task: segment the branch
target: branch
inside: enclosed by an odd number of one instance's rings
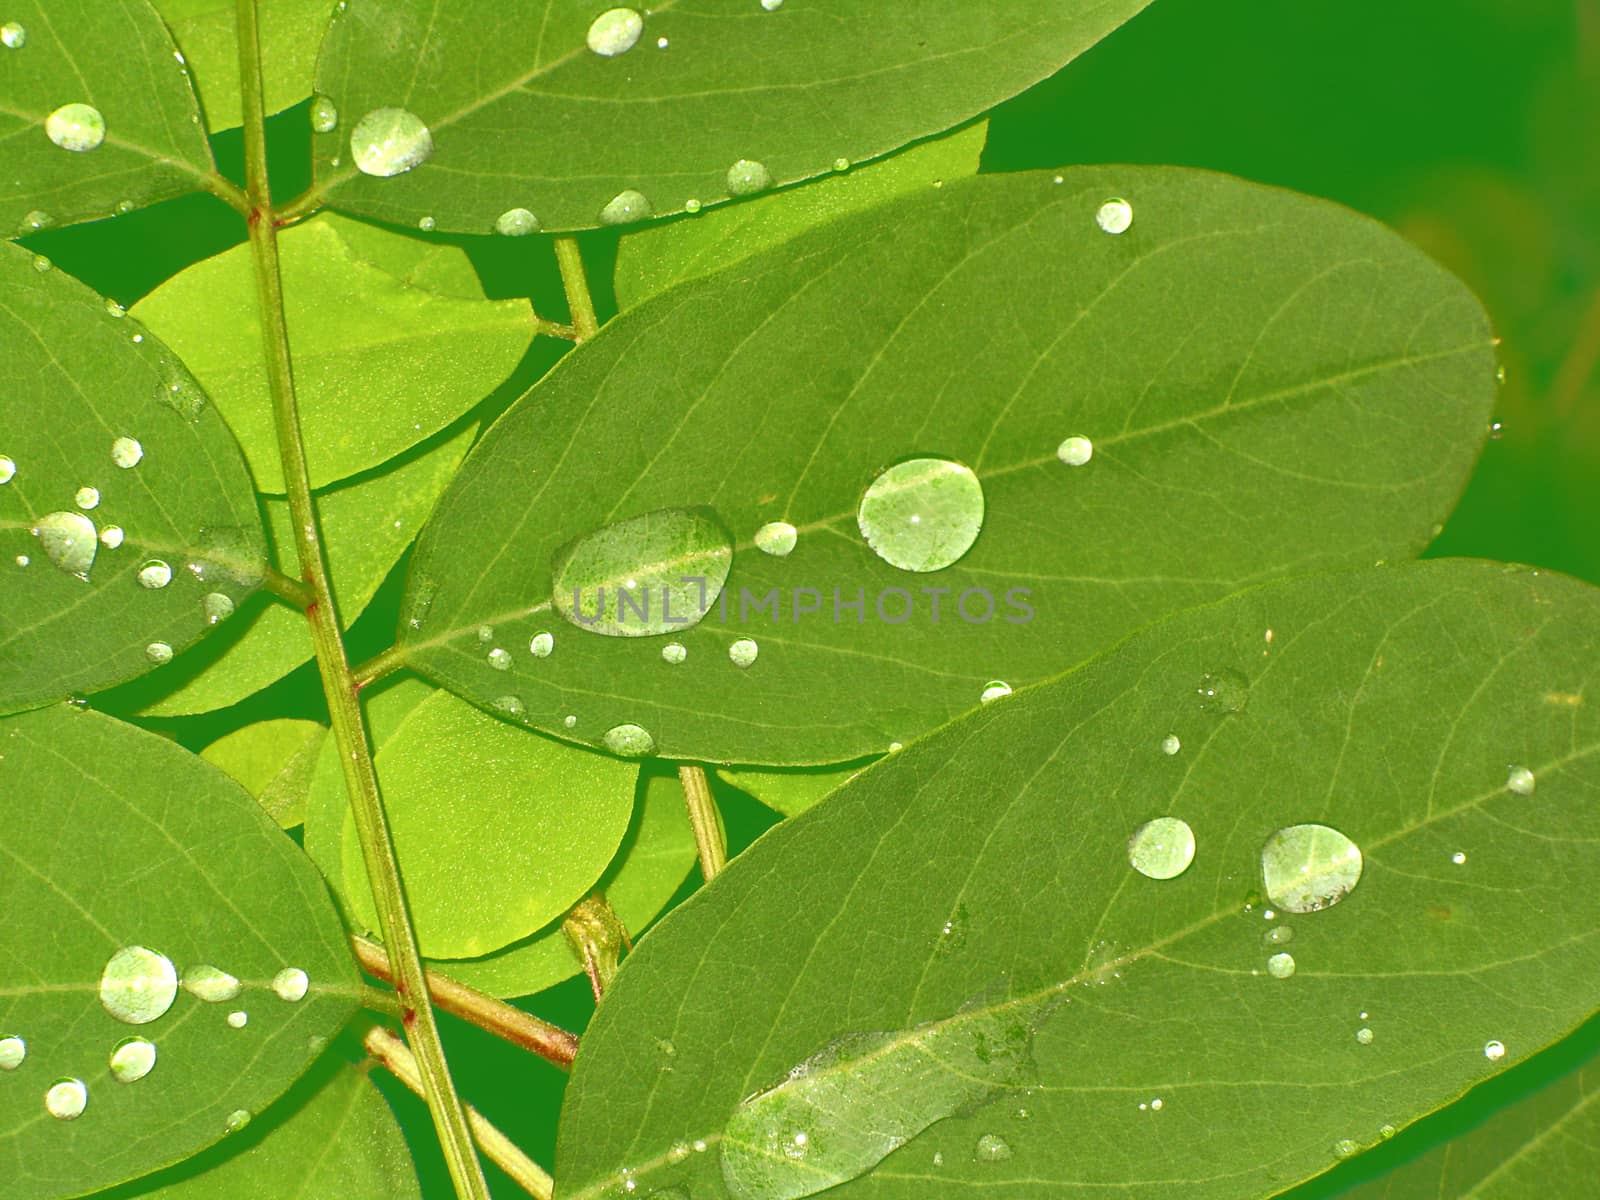
[[[726,836],[724,826],[704,769],[698,765],[684,764],[679,766],[679,776],[696,842],[702,874],[708,884],[726,866]]]

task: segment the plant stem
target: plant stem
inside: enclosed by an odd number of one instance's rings
[[[691,824],[693,829],[703,878],[709,883],[726,865],[726,836],[724,826],[704,769],[698,765],[684,764],[679,766],[679,775]]]
[[[204,177],[204,186],[206,191],[222,200],[248,219],[252,208],[247,193],[225,177],[214,171]]]
[[[279,227],[291,224],[312,214],[321,206],[322,196],[318,188],[314,184],[301,195],[274,212],[275,222]]]
[[[364,688],[403,668],[405,664],[403,652],[399,646],[392,647],[355,667],[352,672],[353,680],[357,688]]]
[[[580,1040],[570,1033],[428,968],[425,973],[428,986],[437,1006],[521,1048],[536,1054],[562,1069],[570,1069]],[[386,983],[393,980],[392,968],[383,947],[366,939],[353,936],[351,942],[363,970]]]
[[[239,51],[249,214],[247,221],[255,268],[267,375],[300,568],[313,600],[306,611],[327,704],[384,940],[395,955],[405,1025],[416,1051],[420,1077],[459,1200],[489,1200],[489,1191],[475,1152],[462,1102],[454,1090],[427,990],[354,683],[351,675],[327,570],[298,417],[267,164],[257,0],[236,0],[236,31]]]
[[[598,323],[577,239],[570,237],[556,237],[554,241],[555,250],[574,328],[580,343],[594,336],[598,331]]]
[[[314,600],[311,590],[299,580],[289,577],[270,565],[266,569],[263,579],[263,585],[268,591],[291,607],[302,611],[310,607]]]
[[[552,1200],[554,1179],[545,1170],[532,1160],[474,1108],[469,1105],[466,1110],[474,1139],[488,1157],[530,1195],[539,1200]],[[387,1029],[376,1025],[364,1036],[363,1043],[369,1054],[415,1094],[423,1094],[415,1060],[403,1042]]]

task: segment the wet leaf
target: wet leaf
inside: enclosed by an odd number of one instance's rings
[[[663,215],[745,194],[759,179],[774,187],[830,173],[955,126],[1048,76],[1142,9],[1148,0],[1000,0],[980,5],[939,0],[911,5],[880,0],[808,0],[767,11],[753,0],[699,0],[655,5],[644,18],[632,49],[608,55],[591,50],[604,4],[456,2],[444,18],[428,0],[355,0],[334,20],[318,64],[318,90],[332,98],[342,116],[337,128],[315,139],[317,184],[333,207],[407,225],[431,215],[443,230],[490,234],[503,214],[522,207],[549,230],[589,228],[631,216]],[[636,194],[643,205],[612,205],[625,191]]]
[[[6,830],[0,908],[7,916],[0,993],[0,1036],[23,1039],[26,1055],[0,1078],[0,1137],[8,1147],[7,1196],[22,1200],[75,1196],[175,1163],[227,1136],[229,1128],[260,1112],[308,1067],[352,1013],[360,987],[339,920],[314,869],[252,799],[224,775],[168,741],[91,712],[60,705],[0,721],[0,809]],[[206,1001],[180,988],[163,1010],[159,969],[103,1002],[103,972],[128,947],[142,947],[192,984],[209,965],[236,979],[238,995]],[[120,1081],[108,1066],[115,1050],[128,1038],[143,1038],[156,1048],[155,1068],[133,1082]],[[86,1102],[76,1119],[55,1119],[47,1109],[47,1096],[62,1080],[80,1083]],[[299,1000],[279,976],[292,967],[304,972],[310,985]],[[54,1092],[58,1109],[70,1115],[73,1087]],[[150,1017],[135,1025],[113,1010]]]
[[[280,240],[288,322],[313,487],[321,487],[383,463],[455,421],[507,379],[534,337],[534,316],[526,300],[470,301],[407,285],[346,243],[338,227],[316,220],[284,231]],[[239,438],[259,490],[280,494],[284,487],[263,363],[253,267],[249,246],[240,246],[186,269],[142,301],[133,310],[184,356]]]
[[[984,694],[1033,682],[1081,661],[1153,618],[1281,574],[1415,554],[1450,509],[1483,441],[1496,387],[1491,335],[1483,311],[1459,283],[1376,223],[1329,204],[1219,176],[1171,168],[1117,167],[966,180],[830,224],[717,276],[684,284],[616,320],[514,405],[475,447],[421,539],[411,566],[401,646],[409,665],[482,706],[515,689],[539,729],[599,746],[618,725],[642,726],[662,756],[750,764],[830,763],[882,752],[977,704]],[[732,572],[705,621],[658,637],[608,637],[578,629],[551,611],[554,559],[567,542],[665,510],[711,509],[736,541]],[[492,624],[513,654],[507,672],[486,661],[474,630]],[[1100,210],[1113,196],[1130,202],[1134,224],[1118,237],[1100,229]],[[631,559],[619,541],[609,574],[648,580],[655,558]],[[534,633],[552,626],[566,632],[562,652],[544,659],[526,653]],[[1070,454],[1079,435],[1094,441],[1090,462]]]
[[[777,1200],[840,1185],[830,1196],[913,1197],[1048,1190],[1212,1200],[1272,1195],[1335,1164],[1560,1038],[1594,1012],[1600,981],[1590,897],[1600,882],[1593,844],[1600,831],[1600,718],[1589,703],[1600,646],[1600,592],[1565,578],[1450,560],[1276,583],[1163,620],[1074,672],[982,708],[870,768],[823,803],[766,835],[664,923],[625,965],[585,1036],[562,1122],[558,1172],[569,1200],[611,1195],[624,1168],[641,1193],[676,1185],[701,1199]],[[1352,839],[1363,857],[1358,883],[1314,913],[1288,914],[1263,901],[1277,867],[1262,855],[1277,830],[1319,822]],[[1163,815],[1188,823],[1196,844],[1191,866],[1168,879],[1132,867],[1129,836]],[[1514,767],[1531,771],[1536,791],[1507,786]],[[641,1061],[640,1046],[671,1046],[670,1060]],[[1226,672],[1228,706],[1207,699]]]
[[[291,828],[304,822],[306,796],[318,754],[329,728],[314,721],[295,719],[275,719],[242,726],[213,742],[200,753],[202,758],[226,773],[253,795],[281,828]]]
[[[13,245],[0,246],[0,342],[6,358],[6,381],[0,399],[0,559],[7,577],[5,605],[0,606],[0,711],[12,711],[109,686],[155,669],[197,639],[254,591],[261,579],[266,553],[259,513],[239,447],[182,363],[153,337],[74,280]]]

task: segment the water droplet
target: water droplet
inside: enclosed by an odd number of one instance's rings
[[[247,1026],[249,1018],[247,1012],[243,1011],[234,1011],[229,1013],[226,1019],[227,1023],[231,1028],[238,1029],[242,1029]]]
[[[51,215],[41,210],[31,210],[23,218],[19,226],[18,234],[23,235],[40,231],[53,225],[54,219]]]
[[[1290,926],[1285,925],[1273,927],[1263,932],[1261,940],[1263,945],[1269,947],[1286,945],[1294,939],[1294,929]]]
[[[109,1064],[111,1073],[118,1082],[131,1083],[145,1078],[155,1068],[157,1056],[156,1045],[142,1038],[127,1038],[118,1043],[110,1055]]]
[[[784,557],[791,553],[797,544],[798,532],[795,526],[786,522],[769,522],[757,530],[753,539],[756,547],[764,553],[779,557]]]
[[[658,49],[667,49],[670,43],[668,38],[664,36],[657,38],[657,45]]]
[[[760,0],[761,6],[765,11],[772,12],[780,8],[785,0]]]
[[[100,544],[109,549],[116,549],[122,545],[124,540],[124,532],[120,526],[108,525],[101,529],[99,536]]]
[[[1196,690],[1201,702],[1202,710],[1209,713],[1236,713],[1242,711],[1247,705],[1249,693],[1249,682],[1243,674],[1231,669],[1223,669],[1203,676]]]
[[[729,168],[726,177],[728,190],[734,196],[746,196],[758,193],[768,188],[772,181],[767,167],[757,160],[740,159]]]
[[[1181,743],[1179,738],[1175,735],[1169,733],[1161,742],[1160,747],[1163,753],[1169,756],[1175,755],[1181,750]]]
[[[1358,1043],[1362,1045],[1370,1045],[1374,1040],[1374,1032],[1368,1027],[1363,1027],[1356,1032],[1355,1037]]]
[[[0,456],[0,485],[8,483],[16,476],[16,466],[14,460],[7,456]]]
[[[477,640],[481,643],[487,644],[493,640],[494,636],[494,630],[492,626],[484,624],[477,627],[476,632]]]
[[[115,319],[123,319],[126,315],[126,308],[114,299],[107,297],[104,302],[104,306],[108,315]]]
[[[101,497],[98,489],[91,486],[85,486],[77,489],[74,499],[76,505],[81,509],[88,511],[98,507]]]
[[[1385,1140],[1391,1139],[1396,1135],[1397,1131],[1396,1127],[1391,1124],[1385,1124],[1379,1128],[1380,1137]]]
[[[1505,436],[1506,428],[1505,423],[1499,420],[1491,422],[1489,429],[1489,436],[1490,440],[1500,440]]]
[[[242,1131],[251,1121],[251,1115],[247,1110],[237,1109],[228,1115],[225,1121],[225,1131],[230,1134]]]
[[[747,668],[755,662],[759,654],[759,646],[755,640],[747,638],[735,640],[728,648],[728,657],[735,667]]]
[[[27,1054],[26,1042],[21,1036],[9,1035],[0,1038],[0,1070],[13,1071],[17,1069],[25,1059]]]
[[[1104,202],[1096,212],[1096,222],[1100,229],[1108,234],[1119,235],[1127,231],[1133,222],[1133,208],[1125,199],[1113,198]]]
[[[47,1091],[44,1104],[49,1115],[59,1120],[68,1121],[78,1118],[85,1111],[88,1101],[87,1087],[82,1080],[75,1078],[63,1078],[56,1081]]]
[[[503,648],[496,647],[488,651],[486,658],[489,666],[500,671],[506,671],[511,668],[513,661],[511,653]]]
[[[437,221],[432,215],[426,215],[418,219],[418,229],[424,232],[431,232],[435,230],[437,226]]]
[[[95,527],[88,518],[77,512],[57,511],[41,517],[33,528],[46,555],[54,565],[71,575],[86,580],[95,558],[97,547],[97,535]]]
[[[582,630],[607,636],[632,637],[680,632],[700,622],[721,594],[733,557],[731,538],[709,510],[659,510],[609,525],[574,540],[556,552],[552,565],[552,605],[562,617]]]
[[[166,587],[171,582],[172,572],[170,565],[160,559],[152,559],[145,563],[139,570],[137,574],[138,583],[144,588],[154,590]]]
[[[146,645],[145,653],[147,660],[156,665],[163,665],[171,661],[174,651],[168,643],[160,641],[154,641]]]
[[[675,665],[684,662],[687,656],[687,649],[681,643],[671,642],[662,647],[661,658],[669,664]]]
[[[684,206],[685,211],[691,215],[700,212],[703,206],[701,201],[696,198],[691,198],[685,201]]]
[[[352,131],[350,141],[352,156],[358,169],[365,174],[377,177],[391,177],[407,172],[428,161],[433,151],[431,132],[419,117],[400,107],[383,107],[371,111],[358,122]]]
[[[1456,865],[1464,865],[1467,860],[1466,852],[1458,851],[1451,855],[1451,862]]]
[[[1341,1159],[1347,1159],[1359,1153],[1361,1148],[1357,1142],[1351,1139],[1345,1138],[1337,1141],[1334,1145],[1333,1149],[1336,1156]]]
[[[128,1024],[147,1024],[160,1018],[171,1008],[178,990],[177,972],[168,958],[146,947],[135,945],[118,949],[108,960],[99,985],[99,995],[102,1005],[112,1017]]]
[[[568,714],[563,719],[563,726],[568,729],[574,728],[577,723],[577,717],[572,714]]]
[[[532,637],[529,644],[529,652],[536,658],[545,658],[550,656],[554,648],[554,637],[550,632],[542,631]]]
[[[983,1162],[1005,1161],[1013,1156],[1012,1148],[1003,1138],[996,1134],[986,1133],[979,1137],[974,1148],[974,1160]]]
[[[653,736],[642,727],[634,724],[620,724],[609,729],[603,736],[603,743],[609,752],[625,757],[642,757],[652,754],[656,748]]]
[[[296,967],[286,967],[279,971],[273,978],[271,986],[275,994],[282,1000],[292,1003],[297,1002],[304,998],[308,991],[309,981],[307,974],[304,970]]]
[[[1295,973],[1296,963],[1292,955],[1287,952],[1280,952],[1272,955],[1268,958],[1266,963],[1268,974],[1277,979],[1287,979]]]
[[[1150,1100],[1150,1107],[1152,1111],[1161,1111],[1164,1106],[1164,1101],[1158,1097]]]
[[[0,45],[13,50],[24,48],[27,40],[26,28],[16,21],[12,21],[0,26]]]
[[[26,567],[30,565],[31,561],[30,556],[24,554],[15,556],[14,561],[18,567]]]
[[[1091,460],[1093,453],[1093,444],[1089,438],[1082,436],[1071,436],[1062,441],[1057,449],[1057,457],[1064,464],[1075,467],[1087,464]]]
[[[132,200],[125,199],[118,202],[115,208],[116,215],[126,215],[134,210],[136,206]]]
[[[329,133],[336,129],[339,116],[337,107],[329,96],[319,94],[313,97],[309,114],[311,127],[315,133]]]
[[[528,209],[519,207],[508,210],[497,218],[495,228],[498,233],[506,236],[517,237],[525,236],[538,230],[541,226],[538,218]]]
[[[1536,786],[1536,780],[1532,771],[1522,766],[1514,766],[1509,771],[1506,783],[1506,788],[1516,794],[1526,796],[1533,794]]]
[[[234,613],[235,609],[234,601],[226,594],[214,592],[202,597],[202,610],[207,624],[213,626],[226,619]]]
[[[976,475],[964,465],[941,458],[915,458],[898,463],[877,476],[865,490],[857,512],[858,527],[871,548],[887,563],[907,571],[928,572],[942,569],[959,560],[975,543],[984,520],[985,502],[982,487]]]
[[[849,158],[841,156],[834,160],[832,167],[835,172],[844,172],[848,171],[851,165]]]
[[[595,18],[588,31],[587,44],[591,52],[606,57],[614,57],[629,51],[638,41],[643,31],[643,18],[634,9],[618,7],[607,10]]]
[[[58,108],[47,117],[45,124],[46,134],[53,143],[66,150],[76,152],[92,151],[103,143],[106,130],[104,118],[97,109],[85,103],[69,103]]]
[[[1000,680],[992,680],[985,684],[980,694],[980,704],[989,704],[1001,698],[1011,695],[1013,690],[1009,684]]]
[[[185,971],[182,980],[183,989],[198,999],[208,1003],[226,1002],[237,997],[242,990],[240,981],[232,975],[213,966],[201,964]]]
[[[1339,903],[1357,886],[1362,874],[1363,860],[1360,848],[1340,831],[1321,824],[1301,824],[1278,830],[1268,838],[1260,854],[1265,891],[1275,905],[1291,913],[1312,913]]]
[[[1130,866],[1151,879],[1163,880],[1175,878],[1187,870],[1194,858],[1195,840],[1191,827],[1183,820],[1172,817],[1162,817],[1147,822],[1139,827],[1129,839],[1127,851]]]
[[[1499,1061],[1505,1056],[1506,1049],[1503,1043],[1497,1040],[1491,1040],[1485,1044],[1483,1052],[1488,1061]]]
[[[652,205],[646,196],[636,189],[625,189],[612,198],[600,211],[599,218],[602,224],[615,226],[632,223],[649,218],[653,213]]]
[[[49,272],[54,265],[48,257],[41,255],[35,255],[32,260],[32,264],[36,272],[43,274]]]

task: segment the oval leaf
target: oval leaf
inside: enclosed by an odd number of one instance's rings
[[[156,668],[221,621],[259,584],[267,557],[260,516],[238,445],[184,366],[157,341],[77,282],[13,245],[0,246],[0,340],[7,362],[7,383],[0,395],[0,558],[10,578],[0,617],[0,711],[12,711],[109,686]]]
[[[1383,227],[1332,205],[1214,175],[1176,169],[1114,167],[965,181],[834,224],[712,278],[685,284],[615,321],[508,411],[476,447],[419,541],[400,643],[410,665],[479,704],[516,689],[539,728],[598,744],[619,723],[645,727],[663,755],[723,762],[813,764],[879,753],[975,705],[994,683],[1014,688],[1075,664],[1156,616],[1289,571],[1413,554],[1450,509],[1482,442],[1496,386],[1490,331],[1481,308],[1457,281]],[[738,542],[731,576],[704,622],[667,635],[684,648],[663,660],[663,639],[569,635],[562,653],[542,660],[521,650],[547,622],[553,556],[566,541],[666,508],[711,507]],[[1120,237],[1103,232],[1096,218],[1107,197],[1126,198],[1136,218]],[[488,662],[473,630],[492,624],[514,654],[509,675]],[[1066,466],[1059,445],[1078,434],[1093,440],[1092,461]],[[876,552],[861,533],[863,496],[889,465],[866,513]],[[777,521],[797,527],[797,543],[770,536]]]
[[[429,0],[355,0],[334,19],[318,63],[318,85],[342,114],[337,128],[316,138],[317,185],[334,207],[408,225],[431,215],[441,229],[489,234],[503,214],[522,207],[550,230],[579,229],[719,202],[736,194],[822,175],[956,125],[1048,76],[1143,8],[1149,0],[991,0],[985,4],[892,0],[799,0],[768,11],[754,0],[666,0],[639,23],[604,19],[606,4],[458,2],[444,21]]]
[[[769,833],[658,929],[627,962],[585,1036],[563,1116],[558,1173],[569,1200],[612,1195],[623,1173],[641,1193],[677,1186],[702,1199],[774,1200],[812,1195],[898,1197],[1138,1188],[1139,1196],[1215,1200],[1271,1195],[1367,1146],[1567,1033],[1594,1011],[1600,984],[1592,906],[1577,901],[1599,889],[1600,713],[1588,703],[1600,655],[1600,592],[1566,579],[1472,562],[1439,562],[1274,584],[1161,622],[1075,672],[982,709],[870,768],[820,805]],[[1279,829],[1318,823],[1353,841],[1361,860],[1339,858],[1263,859]],[[1288,912],[1273,899],[1284,867],[1346,881],[1323,892],[1320,911]],[[1134,834],[1159,818],[1187,823],[1193,859]]]
[[[303,824],[307,792],[320,749],[329,732],[328,727],[313,721],[294,719],[275,719],[246,725],[209,744],[200,754],[203,759],[222,770],[254,796],[273,820],[286,829]]]
[[[0,813],[6,830],[0,908],[7,916],[0,993],[0,1037],[21,1039],[26,1054],[0,1075],[0,1138],[8,1147],[7,1195],[23,1200],[76,1196],[174,1163],[219,1140],[263,1109],[306,1069],[354,1010],[360,984],[336,913],[312,865],[248,795],[218,771],[168,741],[97,714],[58,706],[0,721]],[[154,1018],[134,1025],[112,1014],[129,1010],[115,991],[106,1005],[101,981],[112,963],[129,957],[147,957],[156,986],[168,969],[184,981],[165,1010],[159,1002],[137,1015]],[[130,1037],[155,1046],[154,1068],[133,1081],[113,1075],[113,1053]],[[206,989],[207,966],[232,977]],[[156,996],[161,987],[130,990],[122,1000]],[[135,1052],[124,1070],[141,1069]]]

